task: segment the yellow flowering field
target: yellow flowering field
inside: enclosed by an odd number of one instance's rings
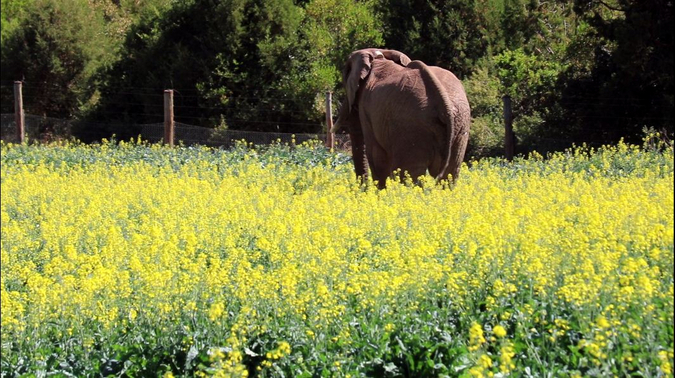
[[[419,186],[394,182],[382,192],[355,180],[349,157],[314,144],[253,149],[242,144],[231,150],[180,147],[175,149],[136,142],[104,143],[100,145],[62,144],[40,145],[2,145],[1,206],[1,308],[2,376],[331,376],[563,376],[673,376],[673,146],[620,144],[595,150],[582,147],[545,158],[535,155],[510,162],[494,159],[469,162],[455,186],[448,189],[426,180]]]

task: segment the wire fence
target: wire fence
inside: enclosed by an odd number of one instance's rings
[[[231,97],[229,105],[218,107],[205,107],[189,100],[201,98],[194,89],[170,90],[177,95],[172,99],[170,112],[174,127],[172,133],[160,119],[167,119],[166,89],[163,94],[154,88],[118,88],[117,95],[126,95],[110,103],[118,106],[139,105],[126,116],[141,121],[136,123],[106,122],[86,122],[79,120],[68,120],[30,114],[24,114],[24,134],[27,140],[45,142],[53,140],[77,138],[86,142],[94,142],[103,137],[122,136],[126,138],[139,136],[143,140],[153,143],[166,142],[165,138],[178,145],[200,145],[229,148],[237,141],[245,141],[250,144],[263,145],[278,143],[299,144],[308,140],[326,141],[328,135],[321,133],[291,133],[279,131],[302,130],[309,131],[330,129],[332,124],[332,111],[330,92],[326,93],[326,124],[310,121],[301,122],[294,118],[297,108],[277,105],[301,101],[282,94],[267,93],[268,97]],[[540,136],[521,140],[522,135],[515,135],[506,119],[514,120],[512,110],[504,104],[505,134],[513,139],[502,147],[498,145],[484,146],[470,142],[466,154],[478,156],[495,156],[503,154],[508,157],[536,150],[541,152],[562,150],[571,146],[573,141],[564,137],[558,139]],[[587,106],[608,102],[617,107],[617,111],[600,114],[581,114],[577,118],[610,119],[632,119],[619,110],[632,106],[648,107],[653,105],[650,99],[594,98],[577,97],[566,100]],[[221,124],[243,130],[203,127],[212,123],[206,122],[199,126],[191,123],[199,123],[205,117],[195,110],[206,110],[223,113],[236,102],[253,99],[252,105],[241,119],[221,116]],[[0,85],[3,94],[3,111],[9,111],[8,102],[4,100],[11,95],[10,89],[14,88],[14,102],[23,104],[23,100],[17,101],[17,87],[28,89],[25,94],[20,89],[18,98],[27,100],[28,106],[22,112],[29,111],[37,100],[44,101],[46,97],[39,86],[23,86],[23,82],[14,82],[13,85]],[[20,142],[14,113],[2,113],[0,117],[0,138],[6,142]],[[583,137],[583,142],[590,146],[599,147],[612,138],[597,134]],[[343,134],[334,135],[334,147],[346,150],[350,148],[349,136]],[[673,122],[666,114],[663,119],[654,116],[654,120]],[[268,112],[283,116],[271,121]],[[139,101],[130,97],[139,94],[146,100]],[[175,121],[174,115],[181,120],[189,123]],[[118,113],[110,113],[113,120]],[[316,102],[320,100],[321,94],[317,94]],[[258,130],[278,130],[264,132]]]
[[[26,137],[30,140],[42,140],[67,139],[72,136],[72,121],[48,117],[24,114],[24,127]],[[0,114],[0,136],[3,142],[17,142],[19,138],[17,131],[15,114],[11,113]]]
[[[177,144],[190,145],[201,145],[228,148],[238,141],[245,141],[250,144],[257,145],[266,145],[277,143],[299,144],[311,140],[324,141],[327,134],[260,132],[210,128],[175,122],[175,134],[174,139]],[[28,140],[41,141],[48,141],[62,139],[71,139],[76,126],[80,129],[94,128],[114,130],[114,125],[110,124],[86,123],[75,121],[25,114],[24,119],[25,134]],[[0,117],[0,138],[7,143],[16,143],[18,139],[15,116],[13,113],[2,113]],[[140,130],[140,138],[151,143],[158,143],[163,141],[164,133],[164,123],[158,123],[133,125]],[[349,149],[349,137],[345,134],[337,134],[335,138],[335,147],[339,149]]]

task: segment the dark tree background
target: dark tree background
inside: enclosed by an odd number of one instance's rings
[[[339,71],[346,56],[355,49],[376,46],[401,50],[413,58],[450,69],[464,81],[474,113],[470,151],[475,156],[498,154],[503,143],[501,96],[510,95],[513,101],[519,152],[556,150],[584,141],[595,145],[624,139],[638,143],[648,128],[673,136],[673,1],[607,0],[450,0],[372,0],[347,2],[336,0],[190,0],[178,2],[167,0],[2,0],[2,113],[13,112],[12,81],[23,80],[27,113],[82,120],[77,137],[93,140],[115,134],[124,139],[139,134],[133,125],[162,121],[162,90],[175,89],[176,120],[201,126],[261,131],[322,132],[324,92],[334,90],[337,106],[342,95]],[[92,121],[106,126],[94,129]]]
[[[574,1],[574,11],[589,26],[569,50],[568,58],[572,64],[560,74],[562,116],[569,122],[568,129],[577,140],[614,141],[622,137],[635,142],[640,138],[644,127],[668,130],[672,134],[674,121],[673,82],[673,1],[630,1],[622,0],[611,4],[601,1]]]

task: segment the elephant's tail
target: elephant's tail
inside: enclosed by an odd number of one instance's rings
[[[443,167],[440,171],[439,175],[436,179],[444,178],[449,171],[449,167],[451,163],[451,152],[452,144],[455,138],[455,131],[453,113],[453,104],[444,86],[437,77],[425,63],[416,60],[409,64],[407,68],[419,69],[423,80],[429,91],[436,91],[441,102],[435,106],[439,106],[439,118],[446,127],[447,135],[447,139],[442,154]]]

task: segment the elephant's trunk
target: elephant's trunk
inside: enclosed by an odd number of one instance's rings
[[[364,178],[367,176],[368,166],[365,150],[365,145],[363,133],[359,117],[355,110],[350,108],[347,104],[343,104],[339,109],[337,118],[335,123],[331,129],[331,132],[336,132],[342,129],[347,129],[350,137],[353,161],[357,177]]]
[[[360,123],[356,125],[351,124],[349,128],[349,132],[351,143],[352,153],[352,157],[355,169],[356,176],[364,180],[367,176],[368,168],[368,164],[365,151],[365,144],[363,134]],[[355,122],[359,122],[357,119]]]
[[[333,125],[330,130],[331,133],[336,133],[343,129],[351,129],[350,122],[351,114],[349,113],[353,110],[350,109],[348,104],[343,104],[339,109],[336,121]]]

